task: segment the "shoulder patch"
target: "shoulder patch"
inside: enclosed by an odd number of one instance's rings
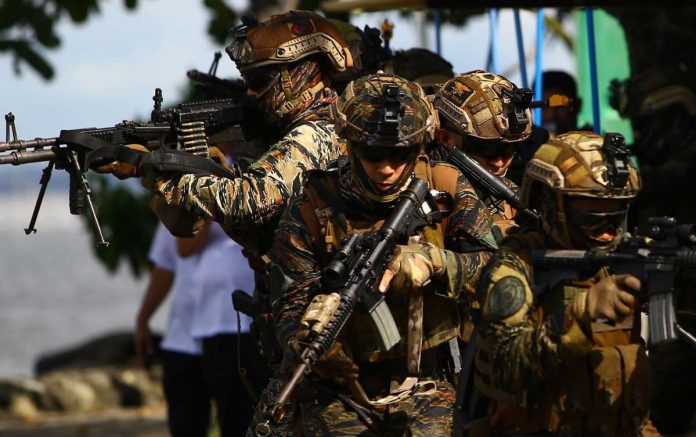
[[[525,301],[525,287],[522,281],[518,278],[514,276],[505,276],[496,282],[488,295],[487,302],[488,309],[491,316],[497,319],[505,319],[513,315],[521,308]]]

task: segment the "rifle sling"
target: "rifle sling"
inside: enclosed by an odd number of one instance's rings
[[[209,175],[231,178],[233,173],[210,159],[179,150],[160,148],[148,153],[131,149],[123,145],[115,145],[107,141],[80,132],[63,130],[60,135],[58,141],[65,144],[75,145],[89,150],[85,159],[85,167],[90,168],[94,165],[115,161],[125,162],[134,166],[151,166],[162,172],[174,172],[184,174]]]
[[[134,166],[138,166],[142,159],[144,152],[133,150],[121,145],[117,145],[97,137],[78,131],[62,130],[58,138],[57,142],[81,147],[88,150],[85,157],[85,167],[90,168],[114,161],[120,161]]]
[[[221,165],[205,157],[193,155],[190,153],[178,150],[160,148],[148,153],[143,154],[140,166],[149,166],[163,172],[174,172],[183,174],[208,175],[229,178],[233,178],[234,174]]]

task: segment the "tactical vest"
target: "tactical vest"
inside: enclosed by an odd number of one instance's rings
[[[363,233],[381,226],[385,220],[358,221],[347,217],[348,212],[341,198],[335,172],[314,171],[309,174],[304,189],[304,194],[308,201],[302,204],[300,211],[307,226],[311,238],[320,256],[322,265],[326,265],[335,251],[341,247],[341,239],[354,232]],[[353,314],[343,332],[351,334],[342,340],[348,347],[357,362],[373,362],[407,356],[408,296],[394,296],[387,294],[387,300],[402,338],[401,342],[389,351],[381,351],[371,329],[369,315],[361,308]],[[452,301],[436,294],[424,287],[423,300],[422,349],[434,348],[457,335],[459,323],[459,313]],[[424,180],[434,189],[450,193],[453,197],[456,193],[458,171],[452,167],[443,165],[431,167],[426,156],[420,155],[414,169],[415,176]],[[447,226],[447,218],[434,227],[428,227],[421,231],[421,238],[440,247],[444,247],[444,233]]]
[[[636,312],[635,316],[619,324],[613,325],[598,323],[592,323],[593,348],[587,356],[571,357],[556,373],[547,375],[539,385],[526,387],[525,391],[518,393],[509,393],[490,385],[491,377],[495,371],[489,359],[494,346],[484,333],[480,333],[478,339],[479,353],[476,359],[476,388],[491,399],[489,422],[493,428],[504,433],[536,434],[549,432],[565,436],[593,435],[602,436],[635,435],[647,417],[649,408],[650,376],[648,359],[640,337],[640,313]],[[550,319],[557,319],[552,323],[561,323],[566,306],[580,293],[587,290],[601,279],[610,275],[606,269],[602,269],[594,276],[582,281],[564,283],[539,296],[534,316],[539,324]]]

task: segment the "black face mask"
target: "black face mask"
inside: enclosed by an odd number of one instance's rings
[[[262,94],[266,92],[271,84],[276,80],[279,74],[276,68],[270,67],[263,68],[259,68],[243,74],[244,81],[249,90]]]

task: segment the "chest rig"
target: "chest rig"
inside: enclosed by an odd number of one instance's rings
[[[404,373],[415,382],[420,371],[421,351],[433,348],[456,336],[458,332],[459,316],[456,305],[444,297],[427,289],[408,295],[387,295],[387,302],[402,336],[402,341],[389,351],[382,351],[372,339],[367,313],[358,310],[352,315],[344,332],[351,334],[341,341],[347,347],[357,363],[370,363],[394,360],[403,363],[405,358]],[[363,233],[382,226],[384,219],[355,219],[355,211],[350,211],[340,193],[337,171],[318,171],[308,174],[303,194],[308,201],[301,204],[300,210],[322,265],[326,265],[341,246],[343,238],[355,232]],[[431,167],[426,156],[421,154],[417,159],[413,172],[415,177],[425,180],[431,188],[449,193],[453,198],[456,193],[458,171],[448,166]],[[444,237],[448,222],[446,217],[442,222],[424,229],[420,232],[419,238],[440,247],[444,247]],[[394,400],[393,394],[379,401],[384,405]],[[380,406],[371,401],[372,406]]]

